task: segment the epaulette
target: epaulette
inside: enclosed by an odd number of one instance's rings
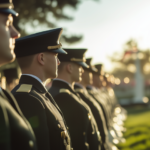
[[[94,91],[92,90],[87,90],[89,93],[94,94]]]
[[[77,92],[84,93],[83,89],[78,88],[74,90]]]
[[[26,84],[21,84],[21,85],[16,92],[24,92],[29,93],[31,91],[32,87],[32,85]]]
[[[71,92],[67,89],[61,89],[60,88],[59,93],[66,93],[71,94]]]

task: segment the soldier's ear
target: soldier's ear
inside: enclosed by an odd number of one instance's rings
[[[70,63],[69,62],[66,66],[66,71],[70,74],[72,74],[73,70],[73,65]]]
[[[37,60],[39,64],[43,66],[45,64],[44,59],[44,54],[42,53],[38,53],[37,56]]]

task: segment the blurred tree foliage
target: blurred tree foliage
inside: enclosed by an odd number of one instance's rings
[[[65,8],[68,7],[75,9],[77,9],[77,7],[82,1],[86,1],[84,0],[13,0],[14,6],[15,6],[15,10],[19,13],[19,17],[15,18],[14,22],[14,26],[20,31],[22,36],[28,35],[27,34],[25,26],[27,23],[34,28],[35,28],[38,26],[44,26],[52,28],[57,27],[57,21],[61,19],[70,20],[74,19],[72,18],[71,14],[65,14],[64,11]],[[65,42],[72,44],[72,43],[80,41],[82,39],[82,35],[63,35],[62,38]],[[54,20],[54,19],[56,19],[56,23]],[[97,1],[99,0],[94,0]]]
[[[133,80],[135,72],[136,71],[135,62],[137,56],[135,55],[137,54],[132,51],[136,51],[137,48],[138,52],[138,57],[140,61],[141,69],[142,72],[146,80],[147,77],[147,79],[149,78],[150,70],[150,51],[149,49],[145,50],[142,50],[138,49],[138,45],[136,41],[132,39],[128,41],[127,41],[123,47],[123,49],[122,53],[115,53],[110,57],[109,58],[112,62],[116,64],[116,66],[114,70],[112,72],[115,76],[121,79],[126,78],[124,77],[128,77]]]

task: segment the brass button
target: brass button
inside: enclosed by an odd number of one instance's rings
[[[87,133],[83,132],[83,136],[84,135]]]
[[[99,131],[97,131],[98,140],[101,141],[101,136]]]
[[[91,120],[91,116],[89,112],[88,115],[89,120]]]
[[[69,127],[67,127],[67,130],[69,130]]]
[[[61,127],[59,123],[58,125],[59,129]]]
[[[29,141],[29,146],[32,147],[34,146],[34,144],[32,140]]]
[[[61,136],[64,140],[66,136],[66,131],[62,131],[61,134]]]

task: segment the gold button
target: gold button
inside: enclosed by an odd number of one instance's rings
[[[59,123],[58,125],[59,129],[61,127]]]
[[[32,140],[29,141],[29,146],[32,147],[34,146],[34,144]]]
[[[101,136],[99,131],[97,131],[98,140],[101,141]]]
[[[84,135],[87,133],[83,132],[83,136]]]
[[[91,116],[89,112],[88,115],[89,120],[91,120]]]
[[[67,130],[69,130],[69,127],[67,127]]]
[[[66,131],[62,131],[61,134],[61,136],[64,140],[66,136]]]

